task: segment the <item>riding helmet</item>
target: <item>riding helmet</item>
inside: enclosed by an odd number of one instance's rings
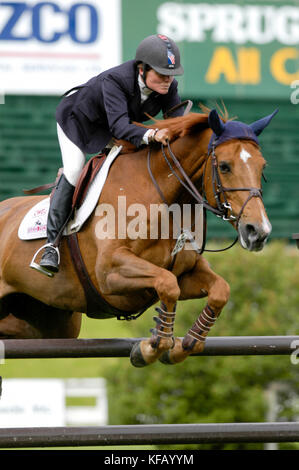
[[[180,62],[180,54],[179,49],[175,42],[167,36],[160,34],[147,36],[139,45],[136,52],[135,60],[140,63],[147,64],[157,72],[162,75],[182,75],[184,72],[183,68]]]

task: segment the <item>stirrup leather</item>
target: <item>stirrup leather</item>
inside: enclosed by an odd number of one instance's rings
[[[36,262],[35,261],[36,258],[40,252],[42,250],[48,247],[54,248],[58,256],[58,264],[60,264],[60,253],[58,247],[55,246],[51,243],[47,243],[38,249],[36,253],[34,255],[30,264],[30,266],[31,268],[36,270],[49,277],[54,277],[54,273],[41,266]]]

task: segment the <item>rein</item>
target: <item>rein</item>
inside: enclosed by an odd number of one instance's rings
[[[262,199],[262,189],[260,188],[248,187],[238,188],[223,187],[219,174],[217,158],[215,152],[215,145],[212,146],[212,149],[208,156],[208,159],[211,154],[212,164],[212,180],[214,197],[218,208],[211,206],[203,196],[199,192],[185,171],[177,158],[173,153],[168,140],[167,145],[169,154],[175,166],[182,176],[178,175],[173,165],[167,157],[163,144],[161,146],[163,156],[172,173],[180,183],[198,203],[202,205],[204,209],[209,211],[226,221],[230,221],[234,223],[236,230],[247,203],[254,197],[258,197]],[[248,191],[249,193],[248,197],[243,204],[237,217],[233,216],[231,206],[226,197],[226,192],[231,192],[234,191]],[[164,203],[168,206],[166,199],[151,170],[150,162],[151,156],[151,148],[149,148],[147,162],[148,171],[153,183]],[[238,240],[238,235],[233,242],[226,248],[215,250],[211,250],[205,249],[205,241],[201,250],[194,250],[201,254],[205,251],[210,252],[219,252],[228,250],[235,245]],[[180,237],[185,241],[187,240],[184,230]],[[191,233],[189,231],[188,235],[192,237]],[[220,201],[222,196],[224,202]],[[203,179],[203,186],[204,184],[204,177]]]

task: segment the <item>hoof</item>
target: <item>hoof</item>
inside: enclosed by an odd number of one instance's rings
[[[159,358],[160,362],[167,365],[175,365],[182,362],[189,356],[190,352],[191,351],[185,350],[182,346],[182,340],[179,338],[175,338],[173,347],[167,351],[164,352]]]
[[[164,364],[167,365],[174,365],[175,363],[170,360],[170,351],[166,351],[159,357],[159,361]]]
[[[148,365],[145,361],[142,354],[140,347],[140,342],[133,344],[133,346],[130,355],[130,360],[132,365],[139,368],[144,367]]]

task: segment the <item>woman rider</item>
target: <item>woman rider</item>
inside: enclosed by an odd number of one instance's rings
[[[156,131],[152,129],[148,130],[133,124],[132,121],[142,122],[149,118],[145,115],[156,116],[161,110],[165,112],[181,102],[177,89],[178,84],[174,76],[183,74],[183,68],[180,63],[180,55],[178,47],[173,40],[166,36],[157,34],[147,37],[138,46],[135,59],[105,71],[93,78],[83,85],[71,90],[67,93],[58,106],[56,113],[57,129],[63,164],[63,173],[58,183],[50,203],[47,225],[47,235],[48,241],[40,262],[41,268],[56,274],[59,269],[59,254],[55,241],[70,213],[74,190],[85,162],[86,154],[98,152],[108,146],[112,138],[128,140],[137,147],[148,144],[153,141],[166,144],[168,129],[163,129]],[[183,109],[179,108],[171,116],[178,116],[183,114]]]

